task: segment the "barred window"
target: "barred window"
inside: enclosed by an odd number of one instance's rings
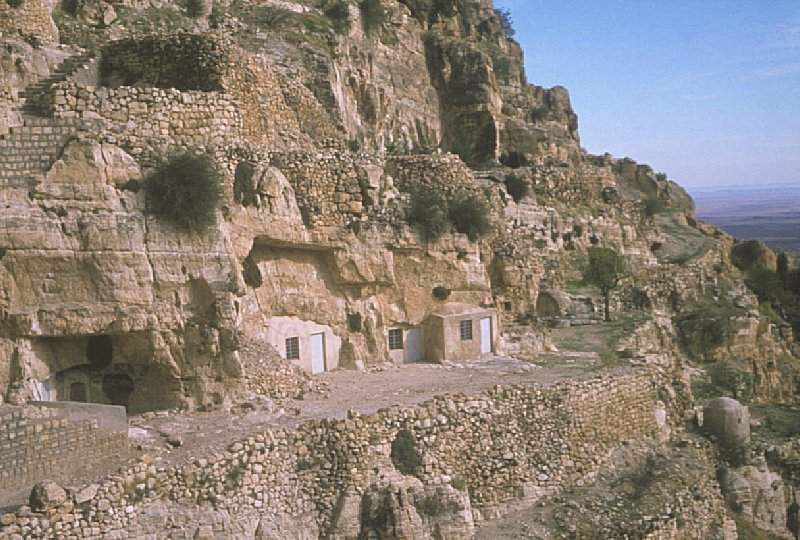
[[[473,339],[473,320],[461,320],[460,323],[460,336],[462,341],[468,341]]]
[[[388,334],[388,341],[390,350],[398,350],[403,349],[403,329],[389,329]]]
[[[300,358],[299,345],[299,337],[290,337],[285,340],[286,350],[286,359],[291,360],[295,360]]]

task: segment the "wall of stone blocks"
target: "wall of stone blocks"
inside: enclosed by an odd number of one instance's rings
[[[451,154],[421,154],[423,155],[393,156],[387,156],[386,173],[392,176],[395,187],[401,191],[410,193],[422,186],[434,187],[438,190],[447,193],[468,189],[476,189],[477,185],[471,171],[458,156]]]
[[[6,2],[0,2],[0,35],[13,36],[32,36],[43,42],[58,42],[58,31],[52,20],[50,12],[50,3],[46,0],[25,0],[19,7],[12,7]]]
[[[128,443],[126,431],[111,432],[99,429],[98,420],[70,420],[66,413],[59,410],[30,407],[2,407],[0,411],[0,484],[6,489],[31,485],[56,473],[62,474],[87,463],[101,460],[125,451]]]
[[[446,395],[407,410],[396,406],[366,417],[352,412],[346,419],[309,421],[294,429],[271,429],[257,433],[223,451],[172,467],[142,463],[101,483],[92,501],[50,517],[46,525],[11,519],[0,533],[25,535],[32,538],[53,538],[60,534],[90,539],[109,534],[142,534],[142,525],[137,516],[148,502],[161,501],[241,514],[260,513],[271,516],[312,516],[322,532],[326,530],[338,501],[347,490],[364,490],[377,464],[387,466],[391,443],[400,429],[412,431],[424,464],[417,476],[431,484],[460,479],[468,489],[477,519],[500,515],[509,502],[540,498],[595,475],[606,463],[611,451],[627,441],[657,436],[658,428],[654,412],[659,389],[669,378],[658,371],[644,370],[626,375],[610,375],[585,381],[567,381],[551,386],[500,386],[476,396]]]
[[[83,87],[71,82],[64,82],[54,86],[51,99],[52,115],[57,118],[101,119],[106,121],[108,128],[105,139],[121,146],[144,164],[151,164],[164,154],[164,147],[222,146],[242,136],[243,122],[236,102],[229,96],[223,93],[194,91],[186,92],[170,89],[122,87],[114,88],[99,88]]]

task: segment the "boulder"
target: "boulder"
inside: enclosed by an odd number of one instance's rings
[[[716,437],[721,445],[730,450],[734,450],[746,447],[750,441],[750,420],[748,407],[741,405],[736,399],[722,397],[709,401],[703,408],[703,428],[707,433]]]
[[[53,481],[45,480],[35,485],[31,492],[29,500],[31,508],[35,511],[40,512],[46,511],[50,509],[55,508],[63,504],[67,501],[67,493],[63,488]]]

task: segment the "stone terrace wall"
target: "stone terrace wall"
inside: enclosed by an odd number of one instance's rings
[[[267,60],[246,54],[234,43],[220,36],[178,33],[125,39],[110,43],[102,51],[101,72],[103,85],[113,87],[122,85],[191,91],[220,91],[232,96],[243,119],[243,129],[249,141],[285,149],[310,149],[312,140],[322,146],[342,148],[343,135],[322,105],[316,99],[311,91],[296,80],[283,76]]]
[[[333,152],[322,154],[302,152],[272,154],[272,164],[283,172],[294,188],[299,208],[308,224],[315,227],[332,227],[345,225],[351,221],[360,219],[364,209],[368,192],[366,173],[355,161],[352,156],[345,153]]]
[[[422,186],[429,186],[444,192],[452,192],[467,189],[476,189],[477,185],[471,171],[458,156],[450,154],[433,154],[429,155],[389,156],[386,162],[386,172],[393,177],[395,185],[400,191],[411,192]]]
[[[220,91],[224,90],[222,80],[226,67],[231,61],[229,52],[216,40],[200,35],[183,33],[166,36],[148,36],[115,41],[103,47],[100,68],[101,80],[104,86],[135,86],[190,91]]]
[[[0,2],[0,35],[12,36],[25,35],[31,35],[45,42],[58,42],[58,31],[51,18],[49,3],[45,0],[25,0],[19,7],[13,8],[6,1]]]
[[[75,468],[122,453],[128,448],[127,432],[109,432],[99,429],[97,420],[73,421],[66,417],[66,412],[50,409],[8,407],[0,409],[0,485],[5,489],[34,483],[56,473],[63,473]]]
[[[121,87],[115,88],[96,88],[82,87],[73,82],[63,82],[54,86],[52,93],[52,115],[58,118],[101,118],[108,122],[113,139],[108,141],[119,144],[147,165],[164,154],[162,146],[222,146],[241,137],[243,132],[243,121],[235,100],[226,94],[215,92],[183,92],[172,89]]]
[[[22,533],[27,538],[79,537],[89,539],[106,535],[147,534],[147,519],[137,519],[146,503],[160,500],[205,508],[197,512],[227,511],[234,515],[261,515],[263,519],[312,517],[322,533],[330,528],[334,509],[348,491],[364,492],[377,465],[387,464],[391,442],[401,428],[412,431],[425,464],[418,474],[425,483],[433,484],[460,479],[469,491],[478,519],[500,514],[504,503],[543,496],[594,475],[604,463],[611,450],[628,440],[656,436],[655,402],[666,377],[656,371],[640,371],[635,374],[608,376],[587,381],[566,381],[550,387],[524,386],[499,387],[476,396],[441,396],[412,409],[391,408],[366,417],[351,412],[345,420],[310,421],[295,429],[271,429],[229,446],[227,451],[171,468],[144,463],[104,481],[91,501],[52,511],[47,521],[32,519],[26,509],[14,516],[5,516],[0,538]]]

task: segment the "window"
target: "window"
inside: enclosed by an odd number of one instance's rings
[[[299,347],[299,337],[291,337],[286,339],[285,343],[286,345],[286,360],[295,360],[300,358]]]
[[[390,350],[399,350],[403,349],[403,329],[390,329],[388,332],[388,341]]]
[[[468,341],[473,339],[473,320],[461,320],[460,323],[460,336],[462,341]]]

